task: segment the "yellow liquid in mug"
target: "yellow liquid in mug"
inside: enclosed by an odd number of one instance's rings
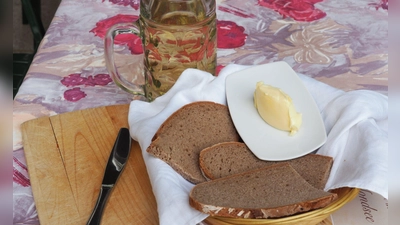
[[[171,4],[167,6],[160,1],[159,5],[153,7],[150,12],[142,13],[139,21],[143,36],[142,38],[145,51],[144,59],[146,83],[146,91],[148,100],[152,100],[168,91],[173,85],[184,70],[188,68],[196,68],[210,73],[215,75],[216,61],[216,17],[215,13],[206,18],[204,8],[205,7],[188,4],[180,5],[175,6],[177,10],[172,9]],[[188,1],[191,2],[202,2],[200,1]],[[184,7],[185,11],[179,10]],[[145,17],[152,17],[150,19]]]

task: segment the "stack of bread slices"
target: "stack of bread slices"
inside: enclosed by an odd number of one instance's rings
[[[266,161],[258,159],[241,140],[234,126],[227,106],[213,102],[201,101],[185,105],[174,113],[160,126],[147,150],[152,155],[161,159],[167,163],[187,180],[195,185],[190,193],[189,202],[192,207],[200,211],[211,215],[238,218],[279,218],[325,207],[338,198],[337,194],[328,192],[323,190],[328,179],[333,161],[331,157],[314,154],[309,154],[295,159],[284,161]]]

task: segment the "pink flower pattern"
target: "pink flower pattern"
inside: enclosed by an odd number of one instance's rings
[[[80,85],[91,86],[99,85],[103,86],[106,85],[112,81],[111,77],[107,74],[98,74],[93,77],[94,76],[82,77],[81,78],[81,74],[71,74],[68,76],[63,78],[61,81],[62,84],[67,87],[71,87]]]
[[[297,21],[302,21],[309,22],[313,21],[318,20],[326,16],[326,13],[318,9],[313,5],[324,0],[258,0],[260,5],[274,10],[281,14],[284,18],[288,17],[292,18]]]
[[[381,8],[385,10],[388,10],[388,0],[380,0],[380,2],[378,3],[371,3],[368,5],[374,6],[376,9],[377,11],[380,7]]]
[[[30,180],[20,172],[14,168],[13,171],[13,182],[17,183],[22,186],[25,187],[29,187],[30,185]]]
[[[64,92],[64,98],[69,101],[75,102],[85,97],[86,97],[86,93],[82,91],[79,87],[76,87],[81,85],[86,86],[96,86],[94,85],[104,86],[108,84],[112,81],[111,77],[107,74],[98,74],[94,76],[82,77],[81,74],[76,73],[74,74],[70,74],[69,76],[62,78],[60,82],[65,86],[68,87],[74,87],[76,88],[70,89]]]
[[[30,185],[30,179],[27,177],[17,169],[16,168],[15,166],[13,169],[13,182],[14,182],[24,187],[29,187]],[[15,157],[13,157],[13,161],[25,172],[29,171],[28,170],[26,166]]]
[[[253,14],[252,13],[248,14],[246,13],[249,13],[242,10],[239,8],[231,6],[231,8],[226,7],[222,6],[220,6],[217,8],[221,11],[229,13],[243,18],[253,18],[257,17]]]
[[[81,90],[79,87],[75,87],[77,88],[70,89],[64,92],[64,98],[69,101],[74,102],[78,101],[83,98],[86,97],[86,93],[82,91]]]
[[[96,23],[96,27],[89,31],[101,38],[105,38],[107,32],[113,25],[121,23],[132,23],[138,19],[140,17],[133,15],[129,15],[117,14],[117,15],[100,21]],[[132,54],[139,54],[143,53],[143,50],[140,37],[136,35],[130,34],[121,34],[117,36],[116,37],[114,41],[115,44],[123,45],[127,45]]]
[[[247,37],[247,33],[244,33],[245,28],[236,24],[235,22],[229,21],[217,21],[217,44],[218,48],[228,49],[231,48],[235,48],[243,46]]]

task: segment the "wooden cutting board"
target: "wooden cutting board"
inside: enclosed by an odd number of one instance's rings
[[[21,127],[24,147],[33,194],[39,219],[41,225],[68,224],[80,225],[86,223],[96,202],[103,177],[105,167],[120,127],[129,127],[127,119],[129,105],[119,105],[89,109],[36,119],[23,123]],[[140,148],[137,142],[132,141],[132,147],[128,162],[113,191],[104,210],[102,224],[141,224],[145,225],[158,224],[157,207]]]

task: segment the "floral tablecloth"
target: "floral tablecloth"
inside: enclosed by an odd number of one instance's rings
[[[248,65],[262,64],[277,61],[286,61],[296,71],[346,91],[361,89],[373,90],[387,95],[388,89],[388,0],[218,0],[217,4],[218,52],[217,72],[229,63]],[[14,100],[13,115],[13,170],[14,224],[39,224],[31,189],[28,171],[25,160],[20,129],[21,123],[31,119],[100,106],[130,103],[132,96],[119,89],[112,81],[105,67],[103,41],[107,29],[116,23],[133,21],[139,17],[139,0],[63,0],[42,42],[20,90]],[[131,57],[143,53],[139,38],[121,35],[116,40],[116,51],[119,56],[118,61],[126,71],[135,70],[138,62]]]

